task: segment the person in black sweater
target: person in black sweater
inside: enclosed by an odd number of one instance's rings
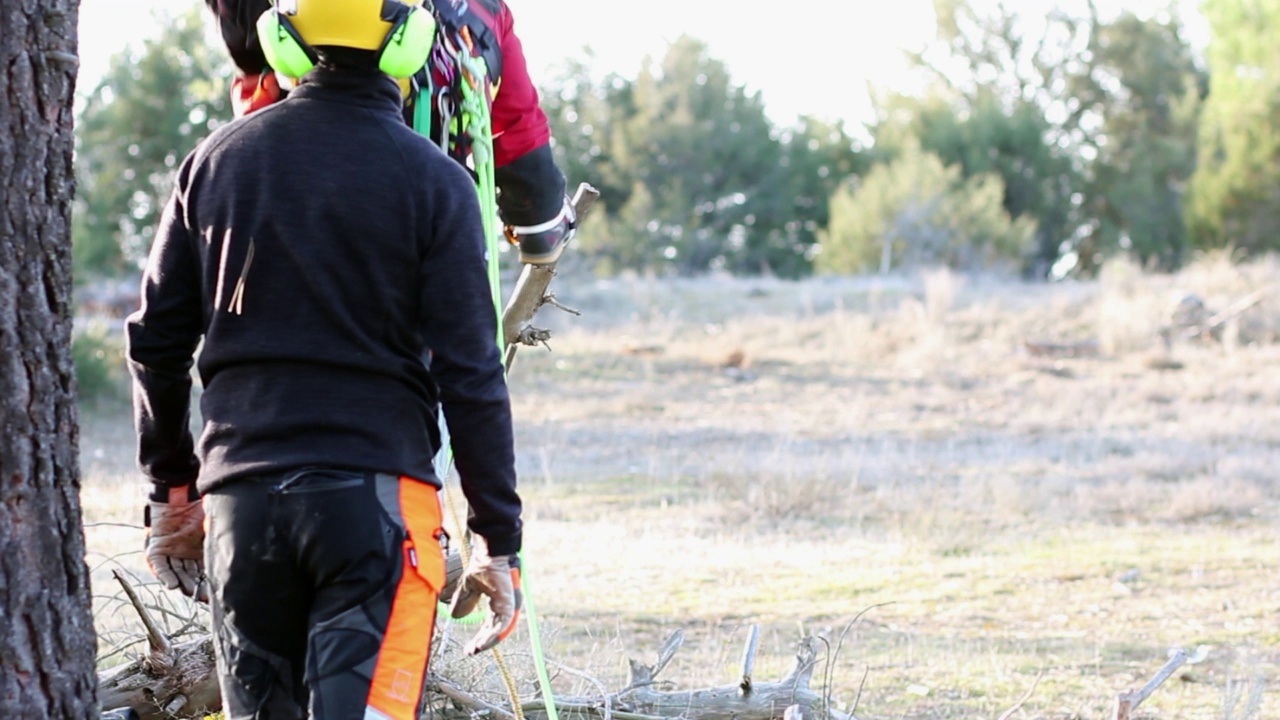
[[[520,261],[532,264],[554,264],[574,236],[577,220],[566,197],[566,181],[552,154],[550,126],[529,73],[521,39],[516,33],[513,13],[505,0],[413,2],[432,14],[438,25],[437,42],[454,37],[464,28],[474,43],[474,54],[486,60],[492,92],[491,117],[498,210],[507,230],[507,237],[518,246]],[[231,96],[237,117],[270,105],[284,95],[255,28],[260,15],[271,10],[274,0],[204,0],[217,21],[221,36],[235,66]],[[438,131],[450,124],[440,112],[456,113],[461,74],[447,52],[436,52],[425,72],[438,94],[432,99],[433,125]],[[466,137],[435,138],[458,161],[466,165],[470,150]],[[412,124],[413,109],[405,108],[406,120]]]
[[[210,601],[226,718],[416,718],[439,592],[444,583],[444,534],[432,458],[441,444],[436,413],[443,409],[464,493],[474,513],[467,525],[480,538],[454,610],[460,618],[488,596],[489,617],[467,650],[488,650],[512,631],[518,612],[522,505],[516,487],[510,402],[498,348],[478,198],[465,169],[403,123],[398,84],[379,67],[380,47],[353,30],[351,43],[318,46],[319,64],[285,100],[217,129],[183,161],[143,275],[142,306],[127,320],[128,364],[132,375],[139,464],[154,486],[147,507],[147,562],[165,586]],[[382,0],[345,0],[343,27],[375,27],[395,45],[401,16],[386,20]],[[196,442],[189,427],[192,365],[200,372],[203,428]]]

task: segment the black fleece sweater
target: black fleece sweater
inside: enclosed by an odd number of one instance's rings
[[[141,468],[156,484],[170,486],[196,481],[203,493],[241,477],[318,466],[405,475],[438,484],[431,461],[440,443],[436,415],[442,405],[465,495],[474,512],[470,527],[488,540],[491,554],[511,554],[521,548],[520,501],[516,494],[510,404],[496,341],[496,318],[487,278],[484,237],[474,185],[464,169],[402,122],[398,86],[378,73],[320,68],[279,104],[218,128],[185,159],[159,227],[143,280],[142,306],[126,323]],[[204,426],[197,446],[189,430],[190,369],[198,352]]]

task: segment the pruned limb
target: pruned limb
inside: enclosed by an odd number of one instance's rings
[[[524,330],[546,301],[546,290],[556,274],[554,265],[524,265],[512,291],[511,295],[503,312],[503,333],[508,346],[519,342]]]
[[[524,332],[541,307],[546,304],[551,304],[574,314],[580,314],[562,305],[547,290],[556,273],[557,262],[545,265],[524,265],[502,314],[503,335],[507,344],[504,354],[506,364],[509,369],[519,344],[536,344],[529,343]],[[571,201],[579,224],[598,196],[600,192],[587,183],[581,183]],[[544,343],[549,335],[539,338],[539,342]]]
[[[1137,691],[1121,693],[1117,696],[1112,720],[1130,720],[1133,711],[1182,666],[1187,662],[1190,656],[1185,650],[1178,648],[1171,651],[1169,659],[1161,670],[1145,685]]]

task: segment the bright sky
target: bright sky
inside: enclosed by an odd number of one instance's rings
[[[584,58],[583,46],[594,49],[597,71],[635,77],[646,55],[659,60],[669,43],[684,33],[706,42],[711,56],[726,63],[734,82],[761,93],[773,121],[787,125],[802,113],[858,123],[871,119],[867,83],[899,85],[910,82],[901,48],[920,48],[934,37],[933,0],[891,0],[883,3],[843,0],[813,0],[791,3],[746,2],[742,0],[645,0],[641,2],[602,2],[598,0],[509,0],[536,85],[568,59]],[[83,92],[95,85],[112,54],[156,29],[152,13],[158,8],[177,13],[203,0],[82,0],[80,30]],[[1098,0],[1104,14],[1126,8],[1148,12],[1167,4],[1166,0]],[[1013,0],[1027,14],[1054,6],[1054,0]],[[1195,7],[1195,0],[1178,0],[1189,9]]]

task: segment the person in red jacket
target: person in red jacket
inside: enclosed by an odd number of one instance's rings
[[[515,34],[513,14],[504,0],[428,0],[426,7],[431,10],[444,34],[464,32],[472,42],[472,53],[485,59],[494,91],[491,112],[494,147],[495,182],[498,189],[498,211],[509,237],[518,245],[521,262],[546,265],[557,261],[572,236],[577,222],[567,197],[565,178],[553,159],[549,124],[529,74],[520,38]],[[270,8],[273,0],[205,0],[218,19],[221,35],[237,70],[231,93],[237,117],[274,103],[285,94],[264,55],[254,27],[259,17]],[[435,52],[429,65],[431,87],[438,89],[433,101],[433,127],[448,129],[449,118],[440,115],[449,98],[440,98],[440,90],[449,87],[455,76],[447,53]],[[470,148],[464,143],[435,138],[454,159],[464,163]]]

